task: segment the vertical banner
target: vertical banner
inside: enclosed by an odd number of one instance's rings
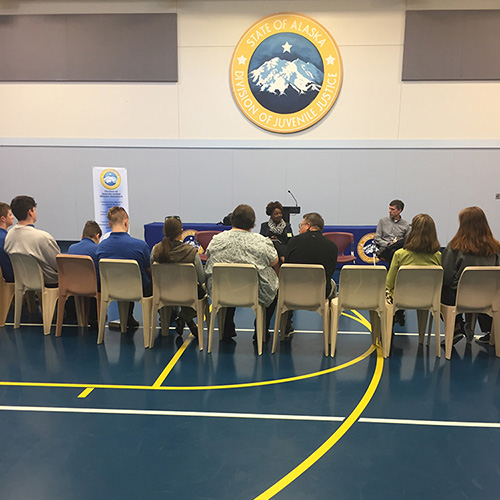
[[[108,224],[107,213],[110,207],[117,206],[122,206],[128,213],[128,195],[127,172],[125,168],[115,168],[93,167],[94,206],[95,208],[95,220],[100,225],[103,235],[111,230]]]

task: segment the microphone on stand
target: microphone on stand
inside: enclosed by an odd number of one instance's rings
[[[301,209],[298,204],[298,202],[296,198],[291,191],[292,190],[287,190],[290,195],[291,195],[295,202],[295,206],[284,206],[283,209],[283,217],[285,221],[285,222],[289,223],[290,221],[290,214],[300,214]]]
[[[292,190],[288,190],[288,193],[291,195],[295,202],[296,206],[298,206],[298,202],[296,198],[291,191]]]

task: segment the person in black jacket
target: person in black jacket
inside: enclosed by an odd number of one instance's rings
[[[289,223],[286,223],[283,217],[283,206],[279,201],[269,202],[266,208],[266,214],[270,216],[269,221],[261,223],[260,234],[271,239],[278,253],[281,262],[283,262],[285,255],[287,245],[293,236],[292,229]]]
[[[309,213],[304,215],[302,223],[300,225],[299,234],[290,240],[286,250],[285,263],[310,264],[317,264],[321,265],[325,268],[326,282],[326,292],[327,298],[336,297],[336,285],[332,278],[337,263],[338,249],[334,242],[323,236],[322,232],[324,225],[324,221],[320,214],[316,213]]]

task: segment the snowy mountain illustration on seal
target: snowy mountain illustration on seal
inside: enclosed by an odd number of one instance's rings
[[[297,59],[293,61],[289,61],[274,57],[254,70],[249,72],[249,79],[254,91],[258,88],[260,92],[268,92],[277,95],[287,95],[287,90],[292,89],[298,93],[303,94],[310,91],[317,92],[320,90],[323,80],[323,72],[317,68],[314,64]]]

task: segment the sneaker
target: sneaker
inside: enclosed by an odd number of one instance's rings
[[[489,344],[490,340],[490,333],[488,333],[480,337],[475,340],[478,344]]]
[[[127,322],[127,326],[130,327],[136,328],[139,327],[139,323],[133,316],[129,316]]]
[[[286,332],[285,333],[283,336],[283,340],[289,339],[293,336],[295,332],[293,328],[292,329]]]

